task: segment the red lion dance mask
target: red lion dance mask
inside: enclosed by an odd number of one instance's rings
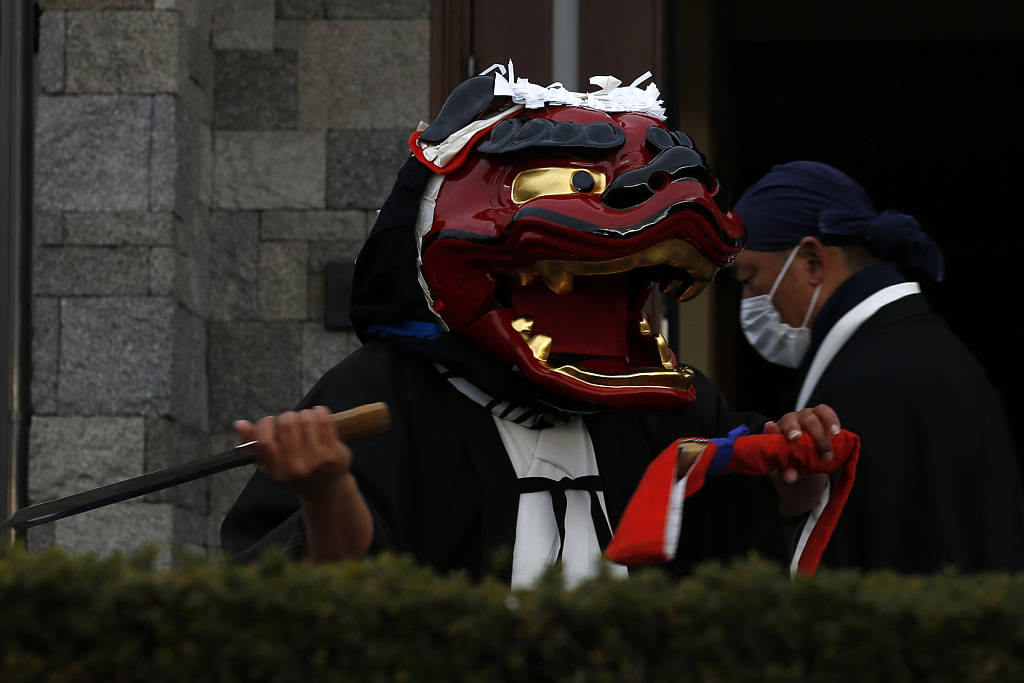
[[[531,383],[580,401],[626,408],[674,408],[693,401],[692,370],[679,362],[646,317],[642,308],[655,287],[684,302],[697,295],[711,282],[718,269],[731,262],[746,242],[742,222],[728,210],[726,193],[687,134],[666,129],[656,86],[637,87],[649,74],[623,89],[610,77],[590,79],[602,89],[585,95],[495,75],[471,77],[453,92],[434,124],[413,134],[409,143],[417,158],[435,172],[421,201],[417,229],[421,285],[429,305],[446,328],[504,363],[515,365]]]

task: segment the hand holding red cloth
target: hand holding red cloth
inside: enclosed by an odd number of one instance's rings
[[[844,429],[832,437],[833,457],[825,462],[811,437],[805,433],[798,440],[790,441],[780,434],[744,435],[746,428],[739,428],[723,439],[680,439],[670,445],[649,465],[627,507],[605,554],[613,562],[628,565],[639,565],[670,561],[674,556],[674,541],[670,542],[666,535],[673,514],[682,514],[682,510],[673,511],[670,503],[673,486],[685,478],[685,498],[701,490],[708,474],[766,475],[777,470],[792,468],[801,473],[839,473],[823,510],[816,520],[810,518],[806,524],[813,525],[797,562],[797,571],[809,575],[814,573],[847,499],[854,480],[859,451],[859,437]]]

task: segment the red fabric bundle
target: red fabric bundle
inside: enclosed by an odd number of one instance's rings
[[[797,564],[798,571],[808,575],[814,573],[847,499],[854,480],[859,451],[859,439],[856,434],[844,430],[832,437],[833,459],[823,461],[812,438],[806,432],[797,441],[790,441],[780,434],[768,434],[740,436],[725,440],[681,439],[670,445],[650,464],[629,503],[605,553],[608,558],[619,564],[638,565],[669,561],[673,557],[666,552],[665,530],[669,523],[669,501],[672,488],[681,479],[677,473],[682,445],[700,448],[699,455],[685,473],[685,496],[689,497],[701,489],[709,472],[728,474],[766,475],[774,471],[791,467],[802,473],[839,473],[824,508],[811,530]],[[730,446],[733,451],[727,462],[723,462]]]

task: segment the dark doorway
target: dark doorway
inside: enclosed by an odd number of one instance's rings
[[[924,23],[909,9],[901,16],[869,3],[856,3],[861,17],[855,25],[835,26],[823,14],[788,23],[780,16],[759,25],[739,1],[733,7],[725,56],[730,78],[732,129],[727,154],[735,188],[740,191],[775,164],[798,159],[820,160],[837,166],[864,184],[880,209],[894,209],[915,215],[944,250],[947,277],[942,284],[925,288],[925,293],[986,368],[1010,415],[1017,415],[1024,405],[1018,386],[1024,366],[1020,356],[1024,333],[1018,321],[1016,257],[1022,244],[1018,198],[1024,175],[1021,160],[1024,149],[1024,95],[1018,83],[1024,70],[1024,32],[1011,7],[993,8],[984,17],[929,11]],[[739,337],[737,401],[773,414],[791,407],[797,389],[792,374],[762,362]]]

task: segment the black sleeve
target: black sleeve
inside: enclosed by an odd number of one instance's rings
[[[952,564],[963,571],[1024,569],[1024,495],[1008,428],[998,401],[982,370],[964,350],[943,342],[940,334],[930,337],[931,350],[912,345],[912,355],[890,357],[890,363],[857,363],[857,370],[840,373],[819,387],[813,398],[833,405],[843,425],[861,437],[861,454],[854,486],[823,560],[823,565],[866,569],[890,568],[906,572],[934,572]],[[914,358],[933,352],[942,354],[942,362],[925,364]],[[895,340],[884,348],[896,349]]]
[[[697,398],[693,404],[676,412],[646,414],[641,418],[654,446],[660,449],[677,439],[683,437],[694,437],[713,438],[726,436],[731,430],[742,424],[747,426],[751,433],[760,433],[768,419],[756,412],[734,412],[728,405],[727,401],[704,374],[696,370],[693,382]]]
[[[275,482],[257,470],[227,514],[221,526],[222,549],[229,556],[239,560],[253,559],[271,546],[297,557],[305,553],[305,532],[299,499],[295,492]],[[369,347],[363,347],[322,377],[295,408],[300,410],[322,404],[335,413],[366,403],[382,401],[393,407],[396,402],[387,373],[380,371],[389,369],[389,364],[378,358],[380,351]],[[369,438],[349,445],[353,451],[353,469],[374,521],[374,535],[370,552],[396,548],[398,544],[391,520],[377,501],[388,495],[374,482],[383,478],[365,470],[392,469],[387,454],[400,454],[406,450],[400,442],[403,429],[401,416],[392,408],[393,427],[388,434]]]

